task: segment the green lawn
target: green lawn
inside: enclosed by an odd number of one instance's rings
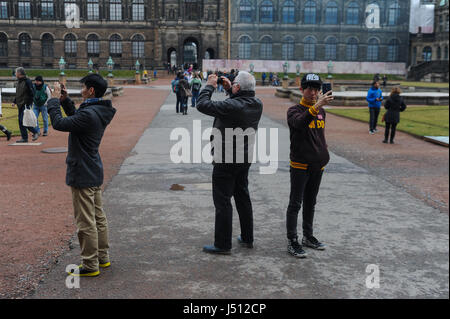
[[[418,136],[449,136],[449,106],[422,106],[407,108],[404,112],[400,113],[400,122],[397,127],[399,130]],[[327,109],[327,112],[346,117],[366,122],[369,123],[369,112],[368,108],[363,109],[347,108],[345,109]],[[384,126],[384,123],[381,123],[381,117],[386,111],[383,107],[380,113],[379,124]]]
[[[44,79],[50,77],[59,77],[60,71],[56,69],[52,70],[53,69],[26,69],[27,75],[28,77],[33,78],[38,75],[44,76]],[[134,78],[135,74],[135,70],[115,70],[112,74],[116,77],[127,77]],[[82,77],[88,74],[88,70],[65,70],[66,77]],[[10,76],[12,79],[12,69],[0,69],[0,76]],[[100,73],[103,77],[107,77],[108,71],[106,70],[101,70]]]
[[[10,103],[2,103],[2,117],[0,117],[0,123],[13,133],[13,136],[19,136],[20,132],[18,122],[18,111],[17,107],[12,107]],[[41,127],[41,133],[42,131],[43,123],[42,119],[42,115],[40,114],[38,119],[40,127]],[[51,121],[49,116],[49,126],[51,126]],[[61,109],[63,116],[65,116],[64,112],[61,107]],[[1,136],[4,134],[0,132]]]
[[[449,83],[445,83],[429,82],[424,82],[402,81],[399,83],[403,86],[425,87],[430,87],[445,88],[449,88]]]

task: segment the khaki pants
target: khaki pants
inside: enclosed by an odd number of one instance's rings
[[[79,188],[71,187],[74,210],[75,220],[78,230],[78,235],[81,251],[81,256],[83,268],[94,271],[99,269],[99,262],[104,263],[109,262],[108,250],[109,246],[108,241],[108,228],[106,216],[102,207],[101,187]]]

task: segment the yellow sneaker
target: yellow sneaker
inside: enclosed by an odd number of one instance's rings
[[[101,271],[97,270],[95,271],[87,270],[80,265],[79,264],[78,269],[72,269],[72,271],[67,273],[69,274],[69,275],[81,277],[94,277],[99,275]]]
[[[105,262],[107,263],[99,263],[99,267],[103,268],[107,268],[111,266],[111,263],[109,262]]]

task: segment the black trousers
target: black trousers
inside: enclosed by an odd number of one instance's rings
[[[303,203],[303,235],[307,237],[313,235],[313,223],[316,200],[318,194],[323,172],[322,170],[305,170],[297,169],[290,167],[290,173],[291,185],[289,205],[288,205],[286,222],[287,232],[287,238],[292,239],[297,237],[297,229],[298,213]]]
[[[248,189],[248,174],[251,164],[215,164],[212,177],[213,197],[215,208],[215,236],[214,245],[219,248],[224,249],[231,249],[232,245],[232,210],[231,197],[234,197],[237,211],[239,216],[241,231],[241,237],[243,241],[253,243],[253,211]]]
[[[385,140],[387,141],[389,137],[389,131],[390,133],[390,141],[393,141],[395,136],[397,123],[386,123],[385,128]]]
[[[380,111],[380,108],[376,107],[370,107],[369,110],[370,114],[369,129],[371,130],[375,130],[377,126],[378,119]]]
[[[178,93],[176,93],[176,113],[180,113],[178,112],[182,111],[182,99],[180,94]]]

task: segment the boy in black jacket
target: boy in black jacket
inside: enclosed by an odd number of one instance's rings
[[[316,199],[319,189],[324,166],[330,161],[324,134],[325,122],[325,112],[322,107],[330,102],[333,98],[330,91],[324,95],[320,94],[322,82],[318,74],[305,74],[301,81],[301,90],[303,94],[300,104],[288,108],[287,119],[290,131],[290,168],[291,190],[286,222],[288,243],[288,252],[295,257],[303,258],[307,255],[298,241],[297,230],[298,213],[303,202],[303,235],[302,244],[315,249],[322,250],[326,247],[313,236],[313,222]]]

